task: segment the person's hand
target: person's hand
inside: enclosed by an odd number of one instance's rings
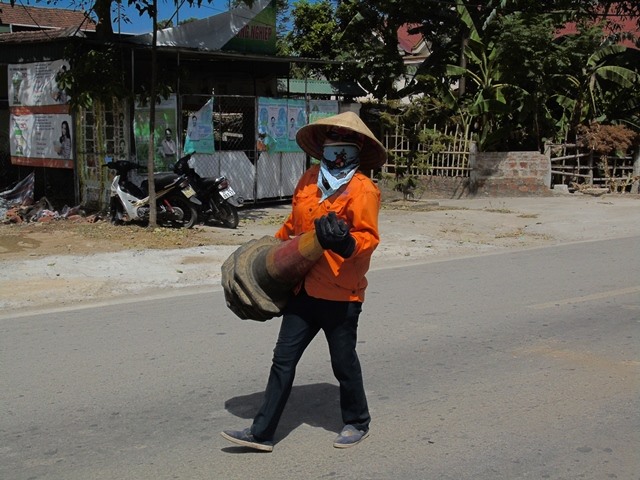
[[[325,249],[331,250],[344,258],[349,258],[353,253],[355,249],[355,239],[349,232],[349,227],[345,221],[337,217],[333,211],[328,214],[319,218],[314,221],[315,227],[316,235],[321,246]]]

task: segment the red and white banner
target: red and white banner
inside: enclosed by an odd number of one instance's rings
[[[16,165],[57,168],[74,168],[73,155],[73,124],[68,105],[68,97],[65,91],[60,88],[56,80],[57,74],[69,68],[69,63],[61,59],[49,62],[41,62],[22,64],[13,64],[8,66],[9,99],[10,113],[10,132],[9,130],[11,162]]]

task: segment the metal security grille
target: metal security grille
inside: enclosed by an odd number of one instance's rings
[[[227,96],[214,96],[213,117],[214,135],[216,150],[223,151],[237,151],[241,150],[246,152],[251,160],[255,152],[255,135],[256,101],[255,97]]]
[[[209,99],[213,98],[212,119],[215,152],[211,154],[197,154],[192,157],[192,166],[201,177],[216,177],[223,175],[228,178],[233,188],[242,199],[255,199],[255,193],[255,109],[256,101],[255,97],[243,96],[201,96],[197,98],[185,96],[182,100],[182,116],[184,125],[189,115],[206,103]]]
[[[214,135],[214,154],[195,154],[191,161],[193,167],[200,176],[207,177],[216,177],[222,175],[228,178],[232,187],[244,201],[251,202],[268,199],[278,200],[291,196],[298,180],[306,166],[306,155],[302,153],[271,153],[257,151],[257,108],[258,98],[250,96],[234,96],[214,95],[213,99],[212,120]],[[212,97],[204,96],[185,96],[182,100],[182,117],[184,125],[189,115],[200,108]]]

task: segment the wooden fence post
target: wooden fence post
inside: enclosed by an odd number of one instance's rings
[[[553,167],[551,162],[551,158],[552,148],[550,143],[546,142],[545,141],[544,148],[544,154],[547,158],[549,163],[549,172],[547,184],[546,186],[551,189],[552,177],[552,173]]]
[[[640,193],[640,143],[634,147],[632,155],[633,161],[632,179],[633,178],[631,189],[631,193]]]
[[[469,166],[470,170],[469,179],[469,190],[472,195],[474,195],[477,193],[478,185],[477,157],[477,145],[475,141],[471,141],[469,145]]]

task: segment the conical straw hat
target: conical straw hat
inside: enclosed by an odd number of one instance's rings
[[[381,166],[385,163],[387,156],[385,148],[361,119],[357,114],[350,111],[333,116],[320,119],[299,129],[296,135],[296,140],[299,146],[308,154],[314,158],[321,160],[323,156],[323,146],[328,128],[332,126],[343,127],[364,135],[364,143],[360,152],[360,169],[365,170],[374,169]]]

